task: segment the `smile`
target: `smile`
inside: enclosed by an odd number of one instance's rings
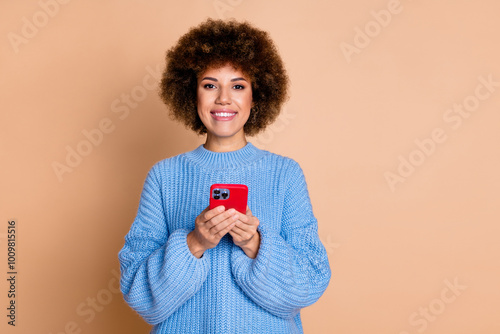
[[[237,113],[223,112],[218,112],[213,114],[216,116],[221,117],[228,117],[233,116]]]
[[[218,121],[227,121],[231,120],[236,116],[237,112],[229,111],[212,111],[211,114],[214,119]]]

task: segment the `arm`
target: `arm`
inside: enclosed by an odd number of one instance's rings
[[[234,246],[232,254],[232,270],[237,283],[247,295],[256,303],[274,315],[285,318],[293,317],[303,308],[316,302],[323,293],[328,285],[331,274],[326,252],[318,237],[317,228],[317,222],[313,214],[304,176],[299,166],[295,164],[291,174],[287,178],[290,183],[287,187],[284,202],[280,232],[266,227],[265,221],[259,225],[260,237],[260,246],[256,259],[250,259],[240,247]]]
[[[162,322],[197,292],[206,279],[210,265],[207,257],[198,259],[191,253],[187,243],[187,235],[189,231],[181,229],[169,233],[163,207],[163,195],[158,170],[156,165],[149,173],[144,186],[137,215],[131,228],[125,239],[125,244],[119,254],[121,273],[121,290],[127,303],[143,317],[150,325]]]

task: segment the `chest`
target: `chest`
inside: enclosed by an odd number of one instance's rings
[[[282,212],[286,194],[286,181],[280,174],[255,171],[250,170],[245,173],[240,171],[212,171],[207,173],[191,172],[175,175],[169,175],[168,182],[164,182],[163,197],[164,212],[169,232],[182,228],[190,230],[194,229],[196,217],[209,205],[210,191],[210,185],[217,183],[227,183],[244,184],[248,186],[248,205],[253,215],[259,219],[261,226],[279,231],[281,230]]]

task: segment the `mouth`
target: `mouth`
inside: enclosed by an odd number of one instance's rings
[[[237,112],[232,110],[213,110],[215,111],[211,111],[211,114],[214,119],[218,121],[227,121],[231,120],[236,116]]]

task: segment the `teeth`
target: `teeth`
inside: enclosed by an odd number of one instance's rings
[[[234,115],[234,113],[221,112],[219,113],[215,113],[216,116],[221,117],[229,117]]]

